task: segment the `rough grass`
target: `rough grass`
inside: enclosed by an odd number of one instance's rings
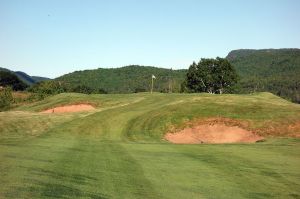
[[[170,126],[179,127],[196,118],[216,117],[217,116],[251,121],[256,129],[271,121],[275,124],[290,123],[300,120],[300,106],[286,101],[268,93],[260,93],[251,95],[244,95],[170,94],[97,95],[63,94],[48,98],[40,102],[18,108],[13,111],[0,113],[0,198],[300,198],[300,140],[296,138],[267,138],[266,142],[253,144],[186,145],[176,145],[165,142],[161,137]],[[94,103],[98,108],[94,111],[83,113],[55,114],[40,114],[41,110],[55,106],[80,102]]]

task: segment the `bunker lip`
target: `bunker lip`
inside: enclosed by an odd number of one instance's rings
[[[65,105],[52,108],[42,111],[40,112],[43,113],[65,113],[78,112],[94,110],[95,109],[92,105],[88,104],[75,104],[71,105]]]
[[[180,130],[167,133],[164,137],[168,142],[179,144],[190,144],[213,143],[253,143],[264,139],[262,137],[242,127],[246,125],[244,123],[240,123],[237,121],[226,118],[209,118],[211,119],[204,120]]]

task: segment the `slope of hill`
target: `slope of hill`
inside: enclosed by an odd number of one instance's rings
[[[35,81],[36,80],[32,79],[32,77],[25,73],[21,71],[17,71],[15,72],[14,72],[19,78],[21,80],[28,85],[31,85],[35,83]]]
[[[239,198],[297,198],[300,194],[299,184],[300,142],[299,138],[278,138],[282,136],[287,136],[298,129],[292,125],[300,121],[300,105],[291,103],[269,93],[261,93],[246,95],[179,94],[143,93],[136,94],[90,95],[71,93],[63,93],[32,104],[20,107],[16,110],[0,113],[0,171],[0,198],[163,198],[222,198],[226,199]],[[252,144],[171,144],[162,139],[164,134],[172,127],[181,127],[194,119],[212,118],[223,117],[244,122],[248,121],[253,129],[263,128],[261,135],[266,136],[266,141]],[[46,114],[39,111],[62,105],[84,103],[93,104],[97,109],[87,112],[60,114]],[[274,129],[278,134],[270,134]]]
[[[13,90],[24,90],[27,86],[24,82],[20,80],[16,74],[7,70],[0,70],[0,86],[4,87],[8,87],[6,86],[12,87]]]
[[[241,92],[268,91],[285,98],[300,103],[300,49],[275,49],[253,50],[249,50],[245,49],[243,50],[236,50],[232,51],[228,54],[227,58],[234,66],[238,72],[240,76],[240,82]]]
[[[37,76],[31,76],[31,77],[34,81],[35,83],[38,82],[44,81],[51,80],[50,78]]]
[[[168,69],[145,66],[132,65],[128,66],[119,68],[111,68],[107,69],[101,68],[94,70],[76,71],[72,73],[64,75],[56,79],[60,81],[66,82],[72,85],[72,86],[83,85],[87,86],[93,89],[103,89],[109,93],[129,93],[138,92],[149,91],[151,87],[151,76],[152,74],[156,76],[154,83],[154,90],[161,92],[167,92],[169,88],[176,92],[180,91],[180,86],[185,76],[186,70],[172,70]]]
[[[38,82],[47,80],[51,80],[49,78],[36,76],[31,76],[25,73],[26,72],[18,71],[12,71],[8,69],[4,68],[1,68],[0,66],[0,71],[8,71],[14,73],[21,81],[30,86],[31,85]]]
[[[233,64],[240,77],[240,83],[237,88],[238,92],[245,93],[249,93],[259,91],[268,91],[295,102],[300,102],[300,49],[278,49],[250,50],[235,50],[230,52],[226,58]],[[170,71],[169,69],[133,65],[120,68],[115,68],[105,69],[101,68],[93,70],[78,71],[64,75],[56,79],[57,80],[69,83],[73,86],[84,85],[96,89],[103,89],[109,93],[131,93],[137,91],[149,91],[151,83],[151,74],[154,74],[157,78],[154,85],[156,91],[164,92],[168,91],[170,85],[175,93],[180,91],[180,86],[185,77],[187,69]]]

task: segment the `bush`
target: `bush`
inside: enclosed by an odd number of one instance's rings
[[[79,85],[75,87],[70,91],[78,93],[89,94],[93,93],[93,91],[90,87],[83,85]]]
[[[46,95],[52,95],[62,93],[67,91],[67,90],[66,86],[62,83],[57,81],[44,81],[33,85],[33,86],[28,89],[29,92],[38,93],[40,93]]]
[[[9,109],[11,106],[11,105],[13,102],[12,89],[9,87],[5,88],[2,88],[0,91],[0,111],[4,111]]]

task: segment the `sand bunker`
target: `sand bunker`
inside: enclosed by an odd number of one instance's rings
[[[182,144],[190,144],[211,143],[253,143],[264,138],[253,133],[237,126],[228,126],[224,124],[203,124],[187,128],[175,133],[168,133],[165,135],[165,139],[173,143]]]
[[[92,105],[88,104],[77,104],[75,105],[71,105],[61,106],[45,110],[46,111],[42,111],[42,113],[61,113],[76,112],[87,111],[95,109]]]

